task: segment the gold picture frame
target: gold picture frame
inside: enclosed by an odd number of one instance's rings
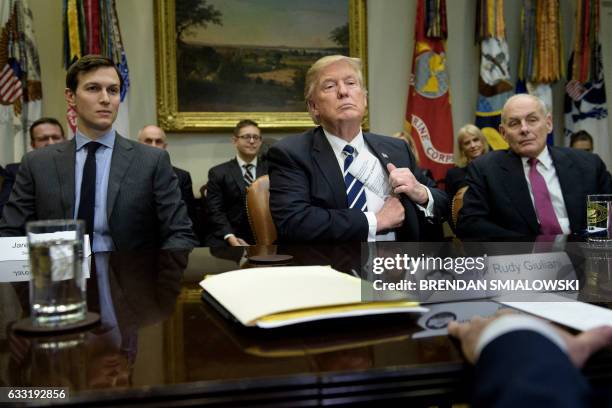
[[[281,131],[298,131],[314,126],[313,122],[306,111],[305,104],[303,111],[281,112],[263,112],[245,111],[241,112],[205,111],[182,111],[179,107],[179,87],[177,71],[176,5],[179,0],[155,0],[156,67],[157,105],[158,124],[165,130],[172,132],[204,132],[227,131],[233,128],[238,121],[245,118],[256,120],[262,129]],[[367,33],[366,0],[346,0],[348,4],[349,50],[349,55],[361,58],[363,65],[364,81],[367,81]],[[368,128],[368,116],[364,120],[364,128]]]

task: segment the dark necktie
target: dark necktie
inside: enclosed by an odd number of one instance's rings
[[[249,185],[254,181],[253,175],[251,172],[251,171],[254,166],[253,164],[245,164],[243,166],[245,170],[244,179],[248,186]]]
[[[562,234],[562,230],[555,214],[550,195],[544,179],[537,169],[538,159],[532,158],[528,160],[530,167],[529,174],[529,178],[534,199],[534,203],[537,215],[540,222],[541,232],[544,235],[553,235]]]
[[[343,153],[345,156],[343,174],[346,188],[348,208],[356,208],[362,211],[367,211],[365,187],[362,182],[354,177],[348,170],[354,159],[355,148],[348,144],[343,148]]]
[[[80,193],[80,198],[78,214],[77,218],[85,221],[86,227],[86,233],[88,233],[90,237],[90,242],[93,242],[94,218],[96,179],[96,161],[95,154],[97,149],[102,145],[96,142],[90,142],[86,145],[87,151],[87,157],[84,165]]]

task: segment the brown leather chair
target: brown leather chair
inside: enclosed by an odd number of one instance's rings
[[[277,232],[274,224],[272,218],[269,205],[269,178],[267,174],[258,178],[247,188],[246,201],[246,208],[249,222],[257,245],[268,245],[273,244],[277,237]]]
[[[452,200],[451,211],[451,216],[453,227],[456,227],[458,218],[459,212],[463,206],[463,197],[469,186],[464,186],[459,188]]]

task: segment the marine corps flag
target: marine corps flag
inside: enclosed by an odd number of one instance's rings
[[[453,130],[448,76],[446,68],[445,41],[447,36],[445,0],[418,0],[415,30],[415,43],[406,115],[405,128],[412,136],[419,154],[421,167],[432,171],[435,181],[444,179],[447,169],[454,164],[453,149]]]

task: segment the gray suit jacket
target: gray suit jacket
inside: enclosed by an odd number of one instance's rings
[[[117,250],[125,250],[155,248],[191,248],[197,244],[181,193],[167,152],[128,140],[117,134],[112,155],[107,194],[107,214],[110,232]],[[75,204],[75,172],[76,144],[73,140],[29,152],[23,158],[12,193],[0,220],[0,236],[14,236],[25,235],[25,223],[32,220],[59,219],[73,219]]]

